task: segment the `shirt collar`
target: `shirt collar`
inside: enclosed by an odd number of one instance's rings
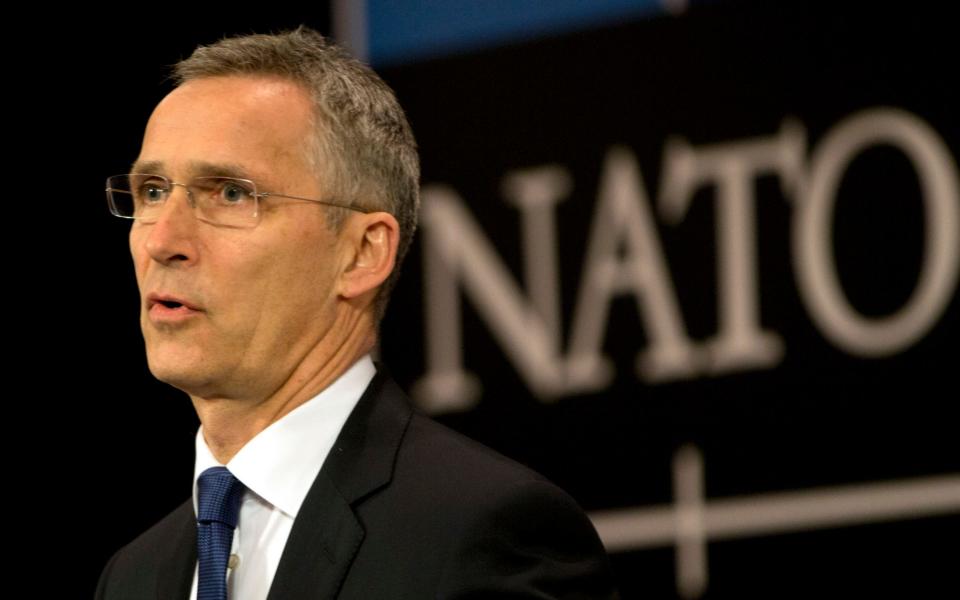
[[[251,491],[292,518],[296,515],[346,420],[374,376],[376,369],[370,356],[365,355],[323,391],[266,428],[249,441],[225,466]],[[205,469],[221,465],[213,456],[204,440],[202,425],[197,433],[193,496],[195,514],[197,507],[197,479]]]

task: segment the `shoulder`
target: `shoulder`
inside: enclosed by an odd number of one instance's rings
[[[96,594],[97,599],[144,597],[154,592],[158,583],[162,583],[161,573],[167,573],[174,567],[191,568],[194,558],[195,530],[192,500],[188,500],[114,554],[101,573]]]
[[[382,491],[393,502],[429,507],[432,519],[443,521],[453,530],[460,530],[454,523],[469,523],[482,516],[504,520],[512,510],[516,515],[531,512],[554,517],[561,516],[589,533],[591,539],[596,539],[595,531],[583,511],[569,495],[540,474],[484,445],[437,422],[413,408],[409,399],[391,379],[387,378],[379,395],[380,412],[401,415],[396,421],[404,423],[395,446],[390,484]],[[367,436],[367,444],[382,441],[382,436]]]
[[[409,518],[409,535],[431,538],[431,545],[441,551],[442,557],[438,564],[437,593],[446,598],[479,593],[491,595],[529,593],[531,597],[572,598],[615,598],[606,554],[591,522],[573,498],[540,474],[416,412],[412,416],[397,457],[394,479],[386,494],[397,499],[398,517]]]
[[[408,466],[422,472],[434,472],[438,475],[443,474],[446,481],[455,482],[463,492],[468,491],[473,482],[481,482],[486,489],[492,484],[511,485],[521,482],[534,481],[547,482],[541,475],[492,449],[415,411],[410,420],[398,457],[398,467]]]
[[[435,501],[434,508],[437,512],[466,513],[466,519],[471,522],[489,520],[514,527],[524,525],[531,521],[515,522],[514,516],[558,519],[576,522],[593,540],[597,537],[582,509],[570,495],[535,471],[499,453],[420,414],[414,414],[397,458],[396,475],[404,487],[403,478],[408,477],[419,481],[414,486]]]

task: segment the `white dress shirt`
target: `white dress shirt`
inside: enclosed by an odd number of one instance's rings
[[[322,392],[269,426],[254,437],[225,465],[236,478],[246,486],[233,539],[227,577],[228,592],[230,600],[265,600],[296,516],[323,463],[348,417],[375,374],[375,366],[367,354]],[[205,469],[221,465],[212,455],[204,439],[202,425],[197,434],[193,497],[195,515],[197,511],[197,479]],[[190,598],[196,600],[198,576],[195,568]]]

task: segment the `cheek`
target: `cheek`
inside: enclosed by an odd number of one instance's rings
[[[310,235],[299,228],[292,228],[286,232],[285,243],[279,248],[275,245],[256,249],[260,259],[249,264],[242,279],[247,281],[257,297],[248,299],[258,304],[261,312],[266,316],[273,316],[275,320],[283,320],[285,314],[289,320],[301,322],[302,318],[289,317],[290,313],[316,312],[331,295],[335,268],[333,249],[326,249],[315,235]]]
[[[282,269],[277,272],[278,279],[277,292],[288,297],[289,301],[302,307],[315,306],[326,298],[329,293],[332,282],[332,270],[331,257],[314,246],[302,245],[284,263]]]
[[[135,227],[133,227],[129,236],[129,241],[130,251],[136,279],[139,287],[142,289],[143,278],[145,274],[147,264],[149,257],[144,249],[141,232]]]
[[[298,304],[300,309],[312,308],[318,311],[332,296],[336,269],[336,247],[325,237],[318,237],[314,231],[292,231],[290,253],[284,263],[284,269],[279,275],[282,279],[282,288],[291,296],[291,300]]]

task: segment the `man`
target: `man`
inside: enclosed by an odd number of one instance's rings
[[[369,355],[377,342],[377,324],[416,224],[419,168],[413,135],[390,90],[372,71],[303,27],[283,35],[232,38],[198,50],[175,68],[177,86],[151,114],[133,173],[108,179],[108,199],[114,215],[131,218],[130,243],[142,304],[140,321],[152,374],[189,394],[200,419],[193,497],[112,557],[101,575],[96,598],[271,598],[606,598],[614,595],[603,549],[589,521],[569,497],[537,475],[415,413],[401,390],[375,367]]]

